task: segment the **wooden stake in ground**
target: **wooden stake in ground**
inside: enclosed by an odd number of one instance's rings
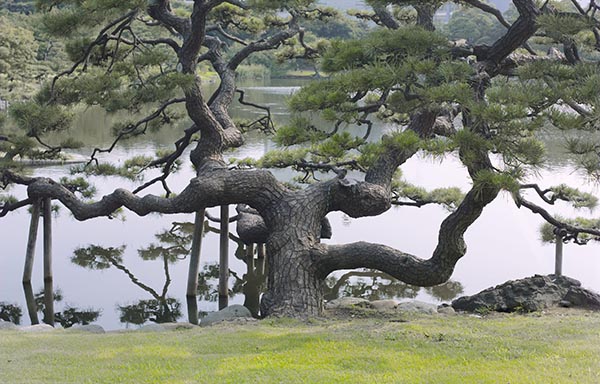
[[[556,241],[555,256],[555,275],[557,276],[561,276],[562,274],[563,246],[563,233],[561,233],[561,230],[555,230],[556,236],[555,243]]]
[[[256,268],[259,275],[264,276],[266,272],[266,247],[264,243],[262,244],[258,244],[257,247],[257,264]]]
[[[40,200],[35,200],[32,206],[31,220],[29,229],[29,233],[26,251],[26,257],[22,282],[24,290],[29,317],[32,325],[39,324],[39,321],[31,282],[33,265],[34,261],[36,243],[38,232],[40,212]]]
[[[188,275],[187,291],[186,296],[188,312],[188,321],[193,324],[198,324],[198,308],[197,301],[198,279],[200,260],[201,247],[202,243],[205,209],[202,209],[196,212],[195,217],[194,231],[193,236]]]
[[[52,262],[52,245],[51,202],[51,198],[43,198],[43,226],[44,236],[43,240],[44,262],[43,270],[44,268],[44,322],[50,325],[54,326],[54,298],[53,285]]]
[[[221,206],[220,237],[220,251],[219,274],[219,286],[218,290],[219,300],[219,308],[220,310],[228,306],[228,289],[229,269],[228,265],[229,247],[229,206],[226,205]]]

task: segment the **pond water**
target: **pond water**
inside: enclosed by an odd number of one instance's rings
[[[55,307],[57,311],[69,306],[100,309],[102,313],[97,322],[108,329],[122,328],[117,307],[132,304],[141,299],[152,299],[148,294],[133,284],[128,276],[118,269],[90,270],[73,264],[70,260],[75,249],[93,244],[105,247],[126,247],[123,253],[123,265],[145,284],[160,292],[166,279],[162,260],[143,260],[138,251],[159,242],[156,235],[171,228],[173,222],[192,222],[193,215],[152,215],[141,217],[125,212],[123,216],[114,219],[100,218],[79,223],[63,208],[54,219],[53,257],[55,287],[60,289],[64,298]],[[509,280],[537,274],[548,274],[554,271],[554,246],[541,244],[539,230],[542,220],[525,209],[518,209],[511,200],[506,193],[488,206],[480,218],[466,233],[467,255],[459,261],[450,284],[435,289],[418,289],[394,282],[379,274],[336,274],[343,279],[336,287],[343,293],[380,298],[413,298],[433,302],[448,301],[458,294],[472,294],[490,286]],[[427,259],[436,246],[438,227],[448,212],[437,206],[427,206],[420,208],[394,208],[379,217],[351,219],[340,213],[331,213],[329,217],[334,233],[328,243],[345,243],[361,240],[385,244]],[[0,219],[0,302],[18,304],[23,310],[22,323],[29,323],[21,282],[30,216],[25,209]],[[456,158],[448,157],[442,162],[423,157],[411,159],[402,168],[404,177],[410,182],[426,187],[457,186],[465,190],[470,186],[467,173]],[[563,273],[580,280],[587,287],[600,292],[600,258],[598,246],[591,244],[586,246],[566,245],[564,251]],[[285,98],[297,88],[297,83],[273,80],[245,86],[248,100],[271,107],[276,120],[281,123],[286,120]],[[109,124],[125,116],[109,116],[92,109],[82,113],[71,136],[88,144],[107,146],[111,140]],[[149,153],[170,147],[180,133],[183,126],[131,140],[105,158],[118,162],[134,154]],[[532,181],[539,180],[546,186],[562,183],[581,186],[585,178],[573,171],[567,160],[556,152],[552,154],[553,170],[541,170]],[[170,279],[169,296],[176,298],[182,303],[182,321],[187,318],[184,308],[188,261],[181,257],[169,266]],[[249,134],[247,145],[229,155],[239,158],[250,156],[257,157],[274,146],[266,137]],[[214,264],[218,259],[218,234],[208,232],[204,239],[201,257],[202,264]],[[97,186],[99,195],[110,192],[118,186],[132,187],[134,183],[98,177],[90,179]],[[39,237],[34,268],[33,287],[37,292],[43,287],[41,237]],[[183,188],[193,176],[193,170],[186,165],[171,181],[170,187],[175,192]],[[68,166],[49,166],[31,169],[34,175],[44,174],[57,179],[68,174]],[[241,277],[245,272],[246,265],[235,257],[236,245],[233,241],[230,246],[230,267]],[[246,118],[257,117],[262,112],[250,107],[235,105],[233,112],[237,117]],[[566,206],[557,206],[553,212],[567,216],[576,214],[591,216],[590,212],[577,212]],[[203,299],[198,303],[201,311],[217,310],[217,302]],[[25,196],[25,190],[16,188],[8,192],[18,196]],[[243,303],[243,295],[235,295],[229,303]],[[597,192],[597,186],[587,185],[586,190]],[[557,149],[558,138],[548,146]],[[89,155],[88,148],[77,152],[82,155]],[[214,217],[219,215],[219,209],[210,209]],[[162,194],[158,187],[147,192]],[[283,177],[290,177],[284,172],[277,172]]]

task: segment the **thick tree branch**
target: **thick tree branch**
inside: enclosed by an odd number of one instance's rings
[[[154,1],[150,1],[147,10],[148,14],[154,19],[163,24],[168,28],[177,31],[178,34],[185,37],[189,36],[191,28],[190,20],[175,15],[172,11],[171,7],[170,0],[156,0]]]
[[[29,205],[32,204],[33,200],[29,198],[16,202],[12,203],[5,203],[1,205],[0,206],[0,218],[5,216],[9,213],[21,208]]]
[[[389,189],[392,178],[394,173],[398,167],[405,162],[416,153],[416,149],[400,149],[393,147],[389,147],[383,152],[369,169],[365,177],[366,182],[382,185]],[[411,121],[407,129],[416,132],[421,138],[428,138],[432,136],[437,116],[437,112],[431,111],[421,111],[414,113],[411,117]]]
[[[141,198],[124,189],[117,189],[112,193],[104,196],[100,201],[90,202],[80,200],[69,190],[55,181],[45,178],[36,179],[28,185],[28,193],[30,198],[37,197],[47,197],[58,200],[69,209],[77,220],[86,220],[96,217],[109,216],[122,206],[142,216],[152,213],[189,213],[197,211],[200,207],[211,207],[228,204],[246,203],[258,209],[264,208],[272,203],[273,196],[280,196],[286,191],[269,172],[257,170],[229,170],[224,167],[207,167],[199,171],[199,176],[191,180],[189,185],[174,198],[164,198],[153,195],[147,195]]]
[[[541,13],[533,0],[513,0],[514,3],[520,15],[519,17],[508,29],[505,35],[499,39],[490,47],[482,47],[475,52],[480,62],[484,62],[484,69],[492,76],[498,73],[499,64],[519,47],[525,43],[537,31],[538,27],[536,21],[537,17]]]
[[[390,29],[398,29],[400,26],[399,22],[395,19],[393,15],[387,10],[385,6],[381,5],[374,5],[373,8],[374,14],[369,17],[367,17],[363,14],[356,15],[357,17],[362,18],[367,18],[371,21],[375,22],[377,24],[382,25]]]
[[[343,245],[329,245],[319,244],[314,253],[316,268],[323,277],[338,269],[372,268],[385,272],[406,283],[421,286],[430,286],[440,284],[449,279],[457,262],[466,252],[466,247],[463,236],[465,232],[469,227],[480,215],[484,207],[496,198],[499,190],[495,188],[484,188],[480,190],[471,189],[467,194],[456,210],[447,217],[442,223],[439,231],[438,244],[430,259],[424,260],[411,255],[383,245],[362,242]]]

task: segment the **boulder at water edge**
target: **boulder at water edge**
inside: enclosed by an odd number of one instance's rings
[[[201,327],[212,325],[220,322],[227,321],[231,321],[236,319],[245,318],[252,318],[253,320],[250,310],[242,305],[231,305],[217,312],[212,312],[208,313],[205,317],[201,319],[200,324]]]
[[[547,276],[536,275],[532,277],[507,282],[498,286],[484,290],[474,295],[461,297],[452,302],[452,306],[455,310],[471,312],[484,311],[512,312],[519,311],[525,312],[538,311],[550,307],[556,306],[565,301],[567,297],[572,297],[574,302],[570,302],[571,306],[588,307],[594,307],[594,297],[598,297],[600,305],[600,297],[592,292],[580,287],[581,283],[574,279],[564,276],[547,275]],[[587,295],[582,295],[581,292],[587,292]],[[567,296],[568,292],[572,292],[571,296]],[[590,304],[583,305],[583,301]]]

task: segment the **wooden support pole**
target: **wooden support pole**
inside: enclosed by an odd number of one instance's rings
[[[257,244],[257,266],[256,268],[257,272],[260,276],[264,276],[266,271],[266,248],[265,244]]]
[[[32,210],[26,253],[24,270],[22,282],[27,306],[29,316],[32,325],[39,324],[39,321],[31,282],[32,278],[32,273],[35,253],[35,249],[38,232],[40,212],[40,200],[35,200],[32,206]]]
[[[196,212],[192,244],[189,267],[186,297],[188,312],[188,321],[193,324],[198,324],[198,308],[197,301],[198,279],[203,232],[205,209],[202,209]]]
[[[563,249],[563,239],[562,235],[560,231],[556,231],[556,238],[555,243],[556,241],[555,258],[555,276],[560,276],[562,275],[562,271]]]
[[[43,198],[43,228],[44,234],[43,238],[44,264],[44,306],[45,304],[44,322],[50,325],[54,326],[54,296],[53,285],[52,262],[52,227],[51,198]]]
[[[254,253],[254,244],[248,244],[246,251],[246,256],[247,272],[243,291],[245,297],[244,306],[249,309],[253,316],[257,318],[260,308],[260,300],[259,302],[260,294],[259,288],[260,280],[260,276],[257,276],[257,272],[255,264]],[[258,244],[258,248],[262,245]]]
[[[220,310],[228,306],[228,290],[229,268],[228,264],[229,254],[229,206],[226,205],[221,206],[220,237],[220,251],[219,274],[219,285],[218,289],[219,301],[219,308]]]
[[[255,273],[255,268],[254,249],[254,244],[248,244],[246,250],[246,256],[247,272],[250,274],[254,275]]]

